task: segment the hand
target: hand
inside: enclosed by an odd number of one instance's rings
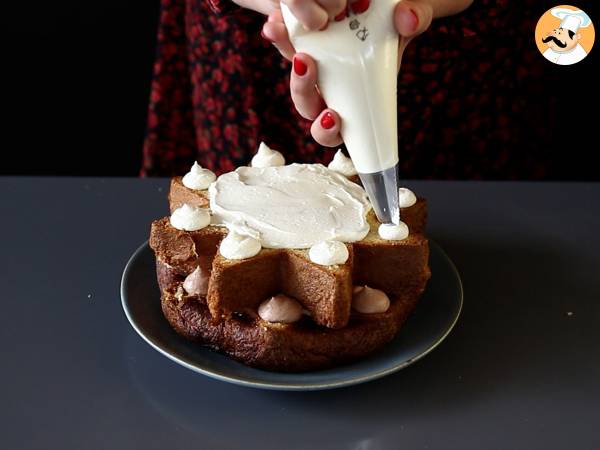
[[[269,14],[267,22],[263,26],[262,33],[265,38],[271,41],[283,56],[289,60],[293,60],[290,82],[291,97],[297,110],[302,117],[313,121],[311,128],[311,133],[313,137],[319,144],[330,147],[337,146],[343,142],[340,134],[341,124],[341,119],[335,111],[327,108],[316,87],[317,77],[317,65],[308,54],[296,53],[291,43],[280,11],[276,9]],[[422,33],[430,26],[432,19],[458,13],[470,5],[473,0],[403,0],[394,8],[394,22],[396,29],[401,37],[399,47],[399,61],[407,44],[415,37]],[[284,0],[289,8],[289,2],[302,3],[309,0]],[[300,19],[293,10],[295,16]]]
[[[346,9],[347,0],[281,0],[290,10],[299,21],[308,30],[321,30],[331,20],[337,15]],[[242,7],[249,9],[268,15],[279,9],[280,0],[232,0],[237,4]]]

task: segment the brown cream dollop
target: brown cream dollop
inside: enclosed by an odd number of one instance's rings
[[[203,296],[207,295],[209,276],[208,272],[202,269],[199,265],[192,273],[188,275],[184,281],[183,286],[184,289],[188,295]]]
[[[294,299],[284,295],[279,294],[265,301],[259,306],[258,313],[262,320],[269,322],[284,323],[292,323],[300,320],[303,314],[303,310],[301,304]]]
[[[355,286],[353,292],[352,307],[358,312],[367,314],[380,313],[387,311],[390,305],[390,301],[387,295],[383,291],[365,286]]]

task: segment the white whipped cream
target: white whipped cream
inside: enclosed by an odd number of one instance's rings
[[[309,251],[309,257],[312,262],[322,265],[327,266],[331,265],[342,264],[346,262],[349,256],[348,249],[344,243],[337,241],[325,241],[311,247]]]
[[[261,246],[259,239],[255,237],[232,229],[228,234],[221,242],[219,249],[222,256],[228,259],[232,259],[236,260],[249,258],[254,256],[260,252]]]
[[[281,153],[268,147],[264,142],[261,142],[257,152],[251,161],[251,166],[259,168],[281,166],[285,165],[285,159]]]
[[[399,188],[399,207],[402,208],[406,208],[412,206],[416,203],[417,199],[415,194],[410,190],[406,188]]]
[[[303,314],[303,309],[299,302],[292,298],[282,295],[277,295],[259,305],[258,312],[259,316],[265,321],[269,322],[284,323],[292,323],[301,319]]]
[[[383,291],[365,286],[355,286],[352,301],[352,308],[361,313],[367,314],[378,313],[382,313],[388,310],[390,305],[390,301],[387,295]]]
[[[203,296],[207,294],[208,286],[209,274],[198,266],[193,272],[186,277],[183,284],[183,288],[187,293],[189,295],[199,296]]]
[[[409,235],[409,231],[408,227],[404,222],[400,221],[399,224],[381,224],[378,229],[378,233],[381,238],[387,240],[402,240],[406,239]]]
[[[208,209],[191,206],[186,203],[172,212],[170,219],[170,223],[174,228],[185,231],[195,231],[204,228],[210,224],[211,218]]]
[[[351,159],[348,157],[346,157],[342,152],[339,148],[331,162],[327,166],[329,169],[342,174],[347,177],[349,177],[357,175],[357,172]]]
[[[309,248],[318,243],[329,240],[352,242],[362,240],[370,230],[366,216],[371,207],[364,189],[345,177],[319,164],[292,164],[286,166],[262,168],[240,167],[235,171],[222,175],[209,187],[210,205],[213,215],[213,224],[235,229],[237,224],[242,224],[259,232],[261,245],[266,248]]]
[[[184,186],[190,189],[197,190],[202,190],[207,189],[210,184],[216,179],[216,175],[211,171],[209,169],[203,168],[195,161],[189,172],[183,177],[182,182]]]

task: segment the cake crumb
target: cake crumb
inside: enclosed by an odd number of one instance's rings
[[[88,293],[87,296],[88,299],[92,299],[92,294],[90,293]]]
[[[573,316],[573,312],[572,311],[568,311],[567,314],[568,317]]]

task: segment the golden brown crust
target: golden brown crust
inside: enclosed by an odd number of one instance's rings
[[[161,301],[164,315],[176,332],[185,338],[214,348],[248,365],[267,370],[294,372],[322,369],[357,360],[375,351],[393,339],[402,324],[414,308],[422,291],[416,291],[393,298],[390,307],[387,312],[380,314],[365,314],[353,313],[347,326],[341,329],[329,329],[317,326],[307,318],[295,324],[270,324],[257,317],[246,315],[215,322],[203,300],[184,295],[179,287],[163,290]]]

